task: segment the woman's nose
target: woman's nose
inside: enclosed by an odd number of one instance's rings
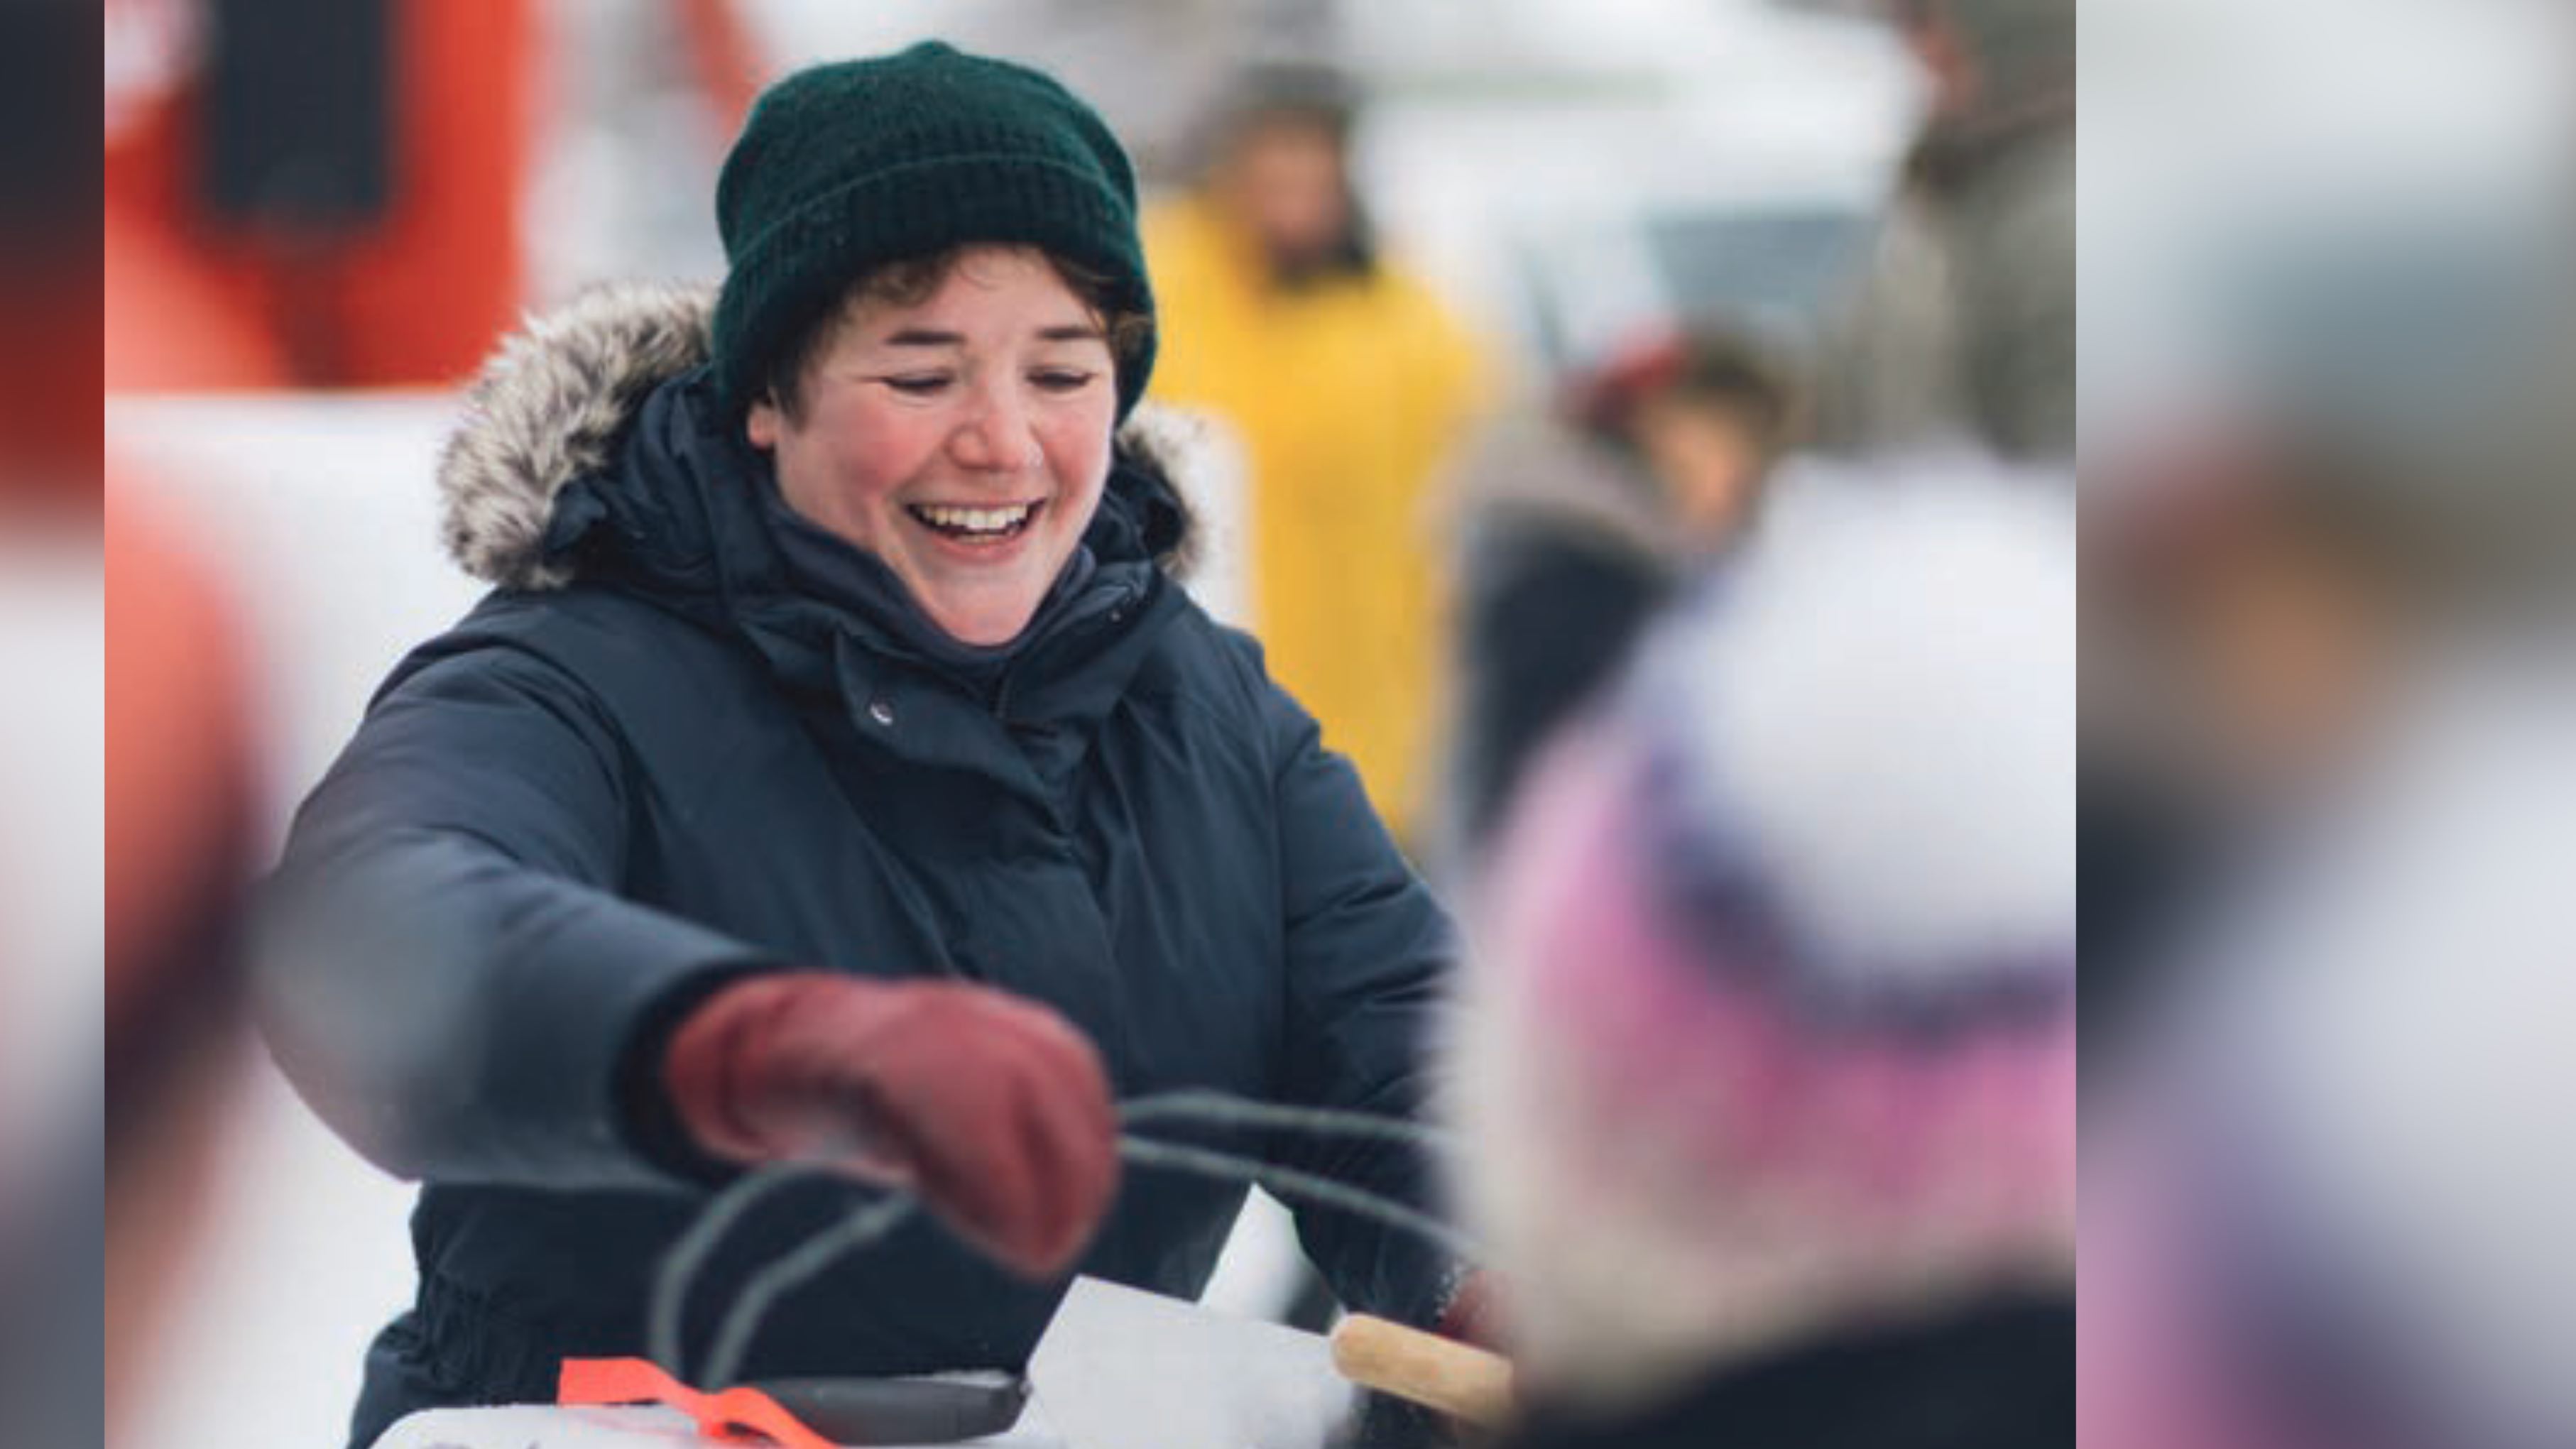
[[[1035,467],[1041,456],[1026,410],[1003,388],[978,389],[972,413],[962,420],[949,441],[952,456],[959,466],[979,471],[1016,472]]]

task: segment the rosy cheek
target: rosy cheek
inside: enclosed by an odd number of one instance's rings
[[[1044,430],[1042,441],[1051,471],[1068,491],[1078,493],[1094,490],[1106,476],[1112,451],[1106,431],[1090,425],[1089,419],[1069,419],[1061,426]]]
[[[836,459],[839,473],[853,491],[872,503],[886,499],[910,476],[919,470],[926,450],[916,435],[920,429],[904,429],[898,421],[869,418],[858,420],[842,433]]]

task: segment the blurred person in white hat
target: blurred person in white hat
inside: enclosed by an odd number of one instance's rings
[[[1529,1449],[1668,1449],[1724,1443],[1863,1449],[2028,1449],[2066,1443],[2073,1410],[2076,1152],[2075,513],[2064,481],[1948,464],[1783,478],[1737,561],[1660,628],[1603,708],[1552,746],[1507,822],[1469,911],[1476,944],[1454,1040],[1465,1203],[1505,1273]]]

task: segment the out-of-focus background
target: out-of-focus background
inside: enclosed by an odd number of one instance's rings
[[[1810,340],[1859,271],[1925,87],[1894,31],[1868,8],[1745,0],[1512,0],[1480,5],[1259,0],[970,0],[856,5],[800,0],[113,0],[106,7],[106,434],[119,492],[209,573],[239,638],[256,782],[245,856],[256,869],[400,652],[463,612],[480,591],[440,551],[431,471],[465,379],[517,320],[602,279],[722,275],[710,198],[723,151],[759,84],[802,62],[889,50],[928,36],[1041,65],[1098,105],[1140,161],[1160,253],[1185,248],[1191,205],[1218,189],[1220,135],[1252,109],[1334,106],[1369,244],[1426,313],[1454,378],[1414,407],[1416,440],[1351,465],[1374,472],[1349,526],[1398,534],[1359,575],[1296,576],[1343,544],[1262,537],[1255,474],[1300,415],[1222,430],[1202,492],[1220,541],[1196,588],[1226,618],[1318,637],[1307,653],[1392,651],[1394,678],[1317,679],[1304,691],[1426,857],[1434,851],[1443,641],[1429,613],[1446,552],[1437,518],[1448,467],[1486,417],[1536,401],[1691,318],[1726,317],[1790,350]],[[253,1053],[191,1206],[193,1249],[172,1270],[124,1442],[213,1448],[337,1442],[366,1341],[409,1297],[408,1188],[375,1172],[324,1129]],[[1258,1199],[1210,1297],[1267,1316],[1292,1312],[1303,1285],[1278,1209]],[[1156,388],[1217,413],[1268,364],[1258,335],[1167,358]],[[1304,595],[1359,610],[1279,623]]]

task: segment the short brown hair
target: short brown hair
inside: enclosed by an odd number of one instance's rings
[[[1642,338],[1578,381],[1569,399],[1576,417],[1615,448],[1634,449],[1636,421],[1649,403],[1672,401],[1724,413],[1738,422],[1766,456],[1777,457],[1797,441],[1805,410],[1805,391],[1796,362],[1779,347],[1738,327],[1711,323]]]
[[[832,305],[818,312],[791,334],[761,370],[764,393],[792,423],[803,420],[805,379],[852,309],[865,304],[918,305],[932,297],[956,270],[972,244],[962,244],[941,251],[891,262],[864,272],[844,286]],[[1100,321],[1115,367],[1123,371],[1136,365],[1153,333],[1153,318],[1148,314],[1116,307],[1116,284],[1106,275],[1039,248],[1030,247]]]

